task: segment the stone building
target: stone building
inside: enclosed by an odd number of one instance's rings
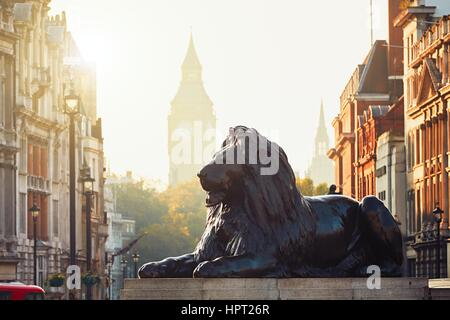
[[[323,101],[320,108],[319,124],[317,128],[315,139],[315,144],[314,155],[311,164],[306,173],[306,177],[312,179],[316,185],[325,183],[329,186],[334,183],[334,174],[333,163],[327,156],[327,152],[329,148],[329,139],[324,114]]]
[[[406,210],[406,182],[405,175],[406,163],[404,139],[403,133],[395,133],[391,131],[386,131],[378,137],[377,141],[376,162],[376,194],[380,200],[382,200],[385,205],[390,211],[396,220],[400,222],[401,234],[405,234],[405,224],[403,220],[404,214]]]
[[[364,135],[358,137],[358,130],[361,118],[371,106],[391,106],[401,97],[403,88],[402,77],[402,49],[401,29],[392,24],[400,9],[400,0],[389,0],[389,38],[387,42],[383,40],[376,40],[363,63],[357,66],[340,97],[340,111],[338,115],[333,121],[335,136],[334,147],[328,151],[328,156],[335,162],[335,180],[340,192],[351,197],[358,198],[364,194],[368,194],[364,190],[370,183],[374,184],[374,177],[369,177],[371,172],[375,171],[374,162],[370,163],[371,168],[365,166],[364,170],[360,170],[360,176],[356,167],[360,163],[358,146],[365,145],[364,141],[359,142],[360,139],[364,139]],[[366,183],[360,183],[360,178],[367,179]]]
[[[16,266],[19,260],[19,256],[17,252],[17,239],[15,210],[16,198],[16,162],[18,149],[16,143],[14,116],[15,99],[14,86],[15,80],[14,76],[15,68],[15,46],[18,36],[14,31],[13,18],[13,5],[12,1],[0,1],[0,41],[2,45],[0,47],[0,279],[16,279]]]
[[[96,76],[94,68],[83,61],[74,41],[67,29],[65,13],[52,17],[48,15],[50,0],[27,0],[23,1],[1,1],[1,38],[0,61],[3,89],[0,94],[0,279],[11,279],[11,275],[3,277],[2,257],[14,262],[16,270],[13,278],[28,284],[33,283],[33,221],[29,209],[34,203],[41,208],[37,222],[37,284],[44,287],[49,276],[56,273],[64,273],[69,262],[69,143],[68,117],[63,113],[64,98],[72,87],[79,97],[80,113],[76,121],[75,144],[76,163],[75,168],[76,182],[76,234],[77,264],[85,269],[86,259],[85,201],[79,176],[81,167],[87,164],[95,181],[92,212],[92,270],[101,276],[104,272],[104,248],[108,232],[103,211],[103,143],[101,119],[97,119],[96,100]],[[96,298],[102,295],[102,286],[97,286],[94,291]]]
[[[182,65],[182,79],[176,95],[171,104],[171,108],[168,120],[168,139],[169,161],[170,165],[169,170],[169,185],[172,186],[193,179],[204,164],[210,161],[215,151],[216,143],[215,133],[216,125],[216,120],[213,108],[213,104],[207,94],[203,85],[202,74],[202,67],[198,58],[193,39],[191,34],[189,45],[186,56]]]
[[[404,54],[405,139],[406,149],[406,162],[407,208],[405,217],[406,227],[408,269],[410,275],[434,277],[439,263],[441,278],[450,275],[449,253],[450,249],[449,236],[449,174],[450,170],[448,158],[449,150],[449,129],[450,73],[450,18],[445,15],[450,13],[450,2],[445,0],[427,1],[409,1],[409,6],[397,16],[396,25],[403,28]],[[437,227],[432,213],[438,204],[444,212],[444,218],[441,224],[441,256],[437,260],[437,240],[436,233]]]
[[[132,262],[129,256],[115,256],[115,254],[135,239],[136,233],[136,223],[134,219],[125,216],[125,214],[119,213],[117,209],[117,196],[116,187],[120,185],[133,184],[138,182],[133,179],[132,171],[128,171],[125,176],[108,175],[104,190],[105,198],[105,210],[107,215],[108,225],[108,232],[109,236],[106,243],[106,250],[108,257],[108,264],[109,284],[107,297],[111,300],[116,300],[120,298],[120,291],[123,287],[123,280],[124,273],[127,277],[135,275],[130,274]],[[128,261],[127,270],[123,270],[121,263],[122,257]]]

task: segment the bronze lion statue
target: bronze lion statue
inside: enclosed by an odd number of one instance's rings
[[[382,202],[373,196],[367,197],[360,202],[342,195],[330,195],[315,197],[303,197],[296,187],[295,177],[286,155],[279,146],[263,137],[255,130],[240,126],[231,129],[220,151],[216,153],[212,161],[201,170],[198,175],[203,189],[208,193],[206,204],[208,211],[205,231],[194,252],[178,257],[168,258],[159,262],[149,262],[139,269],[139,278],[234,277],[266,277],[277,278],[300,277],[366,277],[368,266],[378,265],[383,276],[400,276],[403,259],[402,238],[398,225]],[[270,172],[271,166],[276,168],[275,172]]]

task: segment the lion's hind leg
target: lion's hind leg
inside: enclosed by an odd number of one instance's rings
[[[298,277],[305,278],[311,277],[312,278],[328,278],[351,277],[357,277],[366,276],[366,269],[365,265],[366,261],[366,253],[364,249],[359,246],[357,246],[344,258],[335,265],[327,267],[300,266],[294,270],[294,275]]]
[[[371,263],[380,265],[380,267],[389,266],[393,263],[400,266],[403,261],[402,238],[400,230],[396,222],[389,211],[379,199],[373,196],[370,196],[363,199],[360,206],[360,218],[363,235],[364,240],[371,253],[371,259]]]

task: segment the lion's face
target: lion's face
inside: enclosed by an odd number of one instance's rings
[[[227,196],[231,193],[232,189],[237,185],[244,175],[244,165],[234,164],[218,164],[213,161],[204,167],[198,174],[202,188],[207,192],[206,207],[212,207],[226,200]]]
[[[248,197],[254,197],[255,189],[263,187],[269,180],[278,179],[279,151],[283,152],[276,144],[269,141],[258,133],[255,129],[251,129],[241,126],[230,129],[230,133],[222,144],[221,150],[216,153],[212,161],[201,170],[198,174],[202,187],[208,194],[206,201],[207,207],[213,207],[221,203],[237,203],[242,200],[247,188],[252,188],[252,192]],[[263,174],[271,168],[276,168],[275,172],[271,174]],[[284,156],[282,160],[287,160]],[[286,168],[290,168],[287,163]]]

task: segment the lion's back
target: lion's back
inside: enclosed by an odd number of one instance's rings
[[[351,198],[340,195],[328,195],[316,197],[305,197],[305,199],[311,206],[313,214],[316,218],[315,242],[314,244],[315,262],[327,264],[331,261],[340,259],[349,249],[350,244],[354,242],[355,238],[359,237],[359,202]],[[316,258],[321,256],[321,259]]]

